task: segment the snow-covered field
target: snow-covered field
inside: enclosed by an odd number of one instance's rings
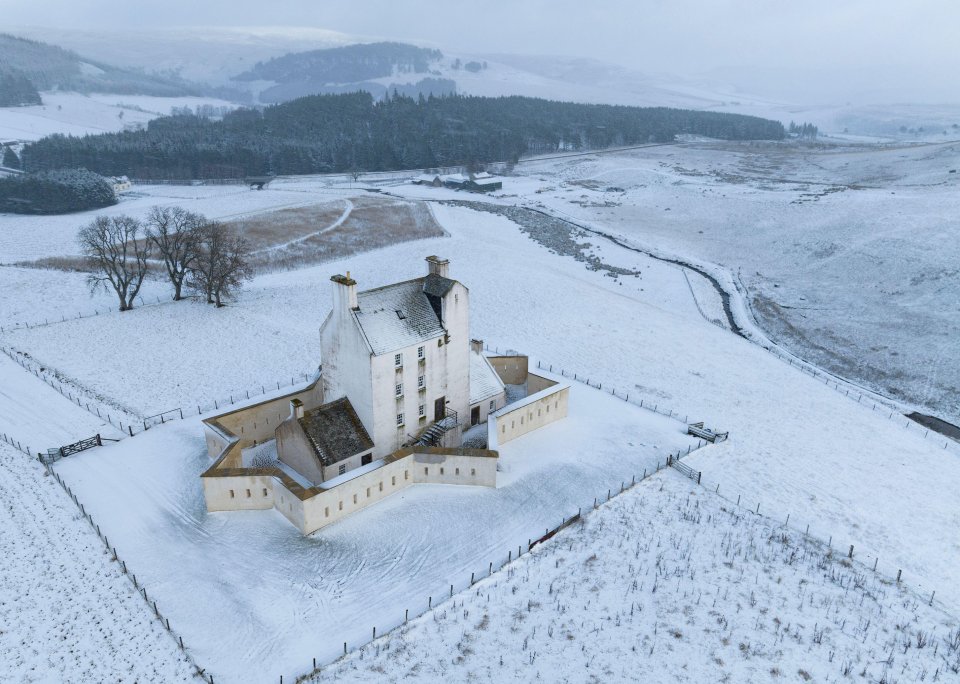
[[[504,216],[436,203],[431,211],[450,235],[405,243],[298,270],[260,275],[232,305],[218,311],[192,302],[162,304],[1,334],[0,343],[28,353],[97,398],[146,414],[311,373],[320,361],[317,331],[330,306],[329,275],[350,270],[362,290],[422,274],[426,254],[440,254],[471,291],[472,335],[541,360],[731,433],[730,441],[688,457],[710,488],[772,517],[840,546],[855,544],[857,558],[890,576],[903,569],[904,584],[952,615],[960,613],[960,513],[954,503],[960,460],[956,449],[841,393],[709,321],[723,319],[719,298],[695,275],[588,235],[573,239],[602,264],[596,271],[535,241]],[[365,640],[425,606],[518,545],[687,443],[677,422],[636,409],[604,393],[576,384],[571,420],[504,449],[501,489],[465,491],[423,485],[306,539],[273,512],[207,515],[197,475],[209,465],[198,420],[179,421],[60,462],[56,467],[181,631],[199,661],[223,681],[286,678]],[[546,207],[660,251],[680,253],[738,270],[751,293],[779,302],[785,319],[826,350],[869,360],[868,333],[910,361],[885,366],[903,388],[926,377],[931,405],[947,392],[958,362],[946,335],[953,333],[956,221],[939,218],[956,203],[954,177],[936,169],[954,166],[949,147],[754,155],[747,147],[700,144],[523,164],[492,202]],[[839,678],[843,658],[866,662],[892,639],[872,617],[876,629],[831,623],[820,644],[812,644],[812,627],[832,604],[856,617],[920,615],[915,631],[949,619],[879,586],[863,608],[811,567],[816,555],[801,550],[801,562],[783,570],[783,587],[770,586],[742,622],[732,601],[697,658],[692,631],[643,643],[657,621],[661,636],[680,619],[647,597],[643,617],[622,624],[641,633],[637,666],[651,678],[682,659],[700,669],[669,669],[678,678],[755,678],[776,667],[786,679],[802,669],[818,681]],[[155,203],[174,203],[221,218],[356,196],[344,183],[319,177],[276,182],[260,193],[232,187],[146,187],[111,210],[141,213]],[[20,439],[63,440],[103,428],[94,418],[0,356],[0,423]],[[80,274],[1,267],[0,314],[5,321],[53,319],[74,309],[108,307],[109,297],[89,299]],[[5,262],[74,253],[75,229],[94,214],[65,217],[1,217],[0,250]],[[737,595],[734,570],[713,562],[731,542],[704,524],[676,530],[676,539],[697,539],[708,581]],[[421,676],[434,679],[458,653],[442,646],[483,618],[467,605],[465,623],[435,614],[437,662],[424,655]],[[762,561],[784,566],[784,556],[751,524],[726,520],[703,490],[696,491],[720,530],[731,524]],[[635,533],[644,540],[651,510],[684,512],[686,492],[644,485]],[[592,632],[596,653],[572,640],[580,665],[616,673],[628,657]],[[805,608],[803,643],[773,627],[773,613],[795,626],[800,576],[816,587],[815,605]],[[523,627],[481,647],[507,648],[519,679],[535,678],[538,665],[511,640],[526,634]],[[914,681],[931,656],[917,649],[895,657],[896,681]],[[418,655],[394,642],[388,652],[402,655],[369,665],[399,678]],[[556,650],[539,637],[566,617],[543,609],[533,650],[548,664]],[[410,197],[465,199],[460,193],[402,185],[386,189]],[[447,678],[488,677],[468,653]],[[806,358],[821,362],[792,337],[773,328],[771,335]],[[593,560],[570,575],[568,587],[592,582]],[[599,599],[580,620],[613,629],[597,615],[608,605]],[[833,329],[862,331],[847,347],[828,337]],[[743,654],[737,640],[758,620],[766,620]],[[517,566],[517,596],[529,595],[524,566]],[[688,605],[700,630],[714,616]],[[941,339],[940,366],[930,366],[931,343]],[[862,364],[839,369],[863,383]],[[846,183],[872,187],[819,194]],[[787,309],[813,299],[819,308]],[[774,173],[791,182],[760,181]],[[562,541],[542,554],[562,554]],[[934,284],[920,275],[944,272]],[[754,239],[744,248],[743,225]]]
[[[517,200],[540,203],[555,212],[624,237],[641,246],[719,264],[738,276],[750,293],[753,312],[766,333],[803,358],[865,386],[953,422],[960,422],[960,333],[958,265],[960,261],[960,144],[911,147],[810,149],[802,147],[693,144],[519,165],[522,176],[505,185]]]
[[[802,535],[727,502],[671,472],[661,471],[512,564],[507,571],[481,582],[435,610],[324,669],[311,682],[485,681],[562,682],[616,681],[697,682],[842,681],[897,682],[956,681],[960,672],[960,633],[956,619],[905,588],[885,580],[860,563],[850,564],[842,553],[831,556],[823,545],[805,540]]]
[[[381,632],[398,624],[408,608],[413,615],[425,609],[430,597],[447,596],[452,583],[458,591],[469,583],[470,574],[485,575],[491,562],[498,568],[512,552],[600,497],[664,463],[667,453],[692,445],[680,422],[645,411],[580,383],[571,388],[571,418],[503,446],[497,489],[417,486],[307,538],[275,511],[207,514],[198,477],[209,465],[201,425],[196,419],[166,425],[120,443],[58,462],[57,468],[132,570],[179,629],[198,661],[220,681],[270,682],[310,670],[313,657],[325,663],[342,651],[342,643],[362,644],[376,626]]]
[[[640,270],[640,276],[613,276],[544,250],[504,217],[457,207],[434,206],[435,216],[452,236],[404,244],[289,273],[260,276],[234,305],[218,311],[184,303],[52,325],[44,335],[56,339],[44,350],[58,355],[54,367],[117,401],[146,406],[154,397],[171,398],[179,391],[218,393],[257,374],[308,372],[319,361],[315,333],[329,306],[329,274],[350,269],[362,289],[420,274],[425,253],[451,258],[452,273],[472,289],[473,334],[496,346],[524,350],[550,364],[673,409],[731,433],[730,441],[689,458],[707,479],[760,505],[772,516],[811,526],[811,534],[856,544],[858,557],[881,559],[881,569],[902,568],[907,584],[936,594],[951,611],[960,609],[955,569],[960,559],[952,483],[960,477],[960,459],[940,445],[856,402],[701,318],[682,271],[632,252],[597,244],[593,248],[608,264]],[[467,494],[434,487],[413,490],[306,540],[275,513],[206,515],[197,478],[208,462],[197,420],[172,423],[123,442],[62,461],[58,468],[113,541],[182,628],[203,664],[216,673],[240,675],[238,653],[249,653],[268,682],[279,673],[304,672],[313,657],[332,655],[343,642],[361,643],[374,625],[386,630],[407,609],[487,566],[484,557],[511,548],[556,522],[680,444],[651,429],[647,412],[610,414],[613,425],[593,424],[589,443],[575,447],[574,434],[544,431],[543,438],[557,440],[523,473],[504,472],[505,490]],[[471,518],[506,509],[500,496],[528,498],[535,482],[536,504],[513,509],[508,528]],[[33,330],[12,334],[25,348],[43,343]],[[111,329],[118,339],[138,339],[137,344],[102,350]],[[489,533],[476,547],[462,544],[479,530]],[[634,408],[606,395],[611,407]],[[208,587],[184,595],[184,585]],[[371,606],[362,599],[373,594],[381,603]],[[239,629],[233,642],[218,636]],[[208,338],[195,338],[204,327],[213,331]],[[211,620],[220,627],[209,641]]]
[[[133,125],[145,126],[152,119],[162,116],[169,116],[173,108],[192,107],[211,105],[217,107],[235,107],[234,103],[214,98],[188,97],[162,97],[110,94],[85,94],[69,92],[42,92],[43,104],[24,107],[0,107],[0,140],[34,141],[49,135],[60,134],[77,136],[120,131],[126,126]]]
[[[36,462],[0,443],[0,554],[3,572],[0,584],[0,679],[7,682],[193,682],[193,668],[120,569],[62,489]]]

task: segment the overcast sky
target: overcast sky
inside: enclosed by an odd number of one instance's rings
[[[914,80],[934,86],[943,81],[943,99],[958,100],[953,91],[960,68],[960,0],[805,0],[801,2],[766,0],[484,0],[480,2],[445,2],[441,0],[133,0],[0,0],[0,15],[6,25],[54,26],[60,28],[145,28],[208,25],[225,26],[312,26],[375,38],[391,38],[473,53],[559,54],[592,57],[649,72],[692,75],[726,67],[815,69],[827,72],[893,66],[896,80]]]

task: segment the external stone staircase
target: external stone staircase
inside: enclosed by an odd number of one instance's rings
[[[445,417],[433,423],[422,432],[413,443],[413,445],[434,447],[440,444],[444,436],[448,431],[457,427],[459,423],[457,412],[448,409]]]

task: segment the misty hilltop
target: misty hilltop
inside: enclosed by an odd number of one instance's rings
[[[66,90],[83,93],[102,92],[163,96],[179,96],[196,94],[197,88],[179,79],[123,68],[85,58],[73,52],[54,45],[0,33],[0,78],[17,79],[21,83],[28,83],[35,91]],[[33,101],[16,102],[11,104],[38,104],[39,98]]]
[[[456,84],[452,79],[431,78],[441,74],[435,67],[444,56],[440,51],[396,42],[379,42],[290,53],[257,64],[252,68],[234,77],[235,81],[246,83],[265,82],[267,86],[258,94],[261,102],[281,102],[308,95],[352,92],[363,90],[379,97],[394,91],[407,95],[440,95],[456,93]],[[417,80],[416,75],[428,76]]]

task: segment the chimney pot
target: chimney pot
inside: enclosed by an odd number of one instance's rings
[[[433,255],[427,257],[426,260],[428,264],[428,274],[435,274],[444,277],[449,277],[449,260]]]
[[[346,276],[337,274],[331,277],[331,281],[335,283],[334,292],[334,311],[344,312],[358,308],[358,304],[356,286],[356,281],[351,278],[348,271]]]
[[[304,409],[302,401],[298,399],[292,399],[290,402],[290,407],[291,411],[290,418],[297,420],[303,418],[304,414]]]

